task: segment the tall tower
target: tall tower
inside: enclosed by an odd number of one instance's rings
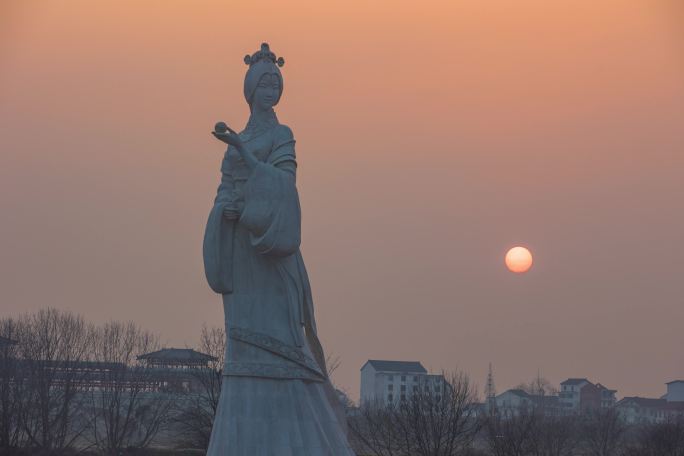
[[[496,392],[493,374],[492,365],[490,361],[486,385],[485,388],[485,402],[488,406],[490,413],[495,408],[496,404],[495,398],[496,396]]]

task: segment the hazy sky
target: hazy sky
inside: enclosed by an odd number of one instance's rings
[[[567,377],[586,377],[617,389],[619,395],[660,396],[666,381],[684,377],[684,10],[677,0],[611,0],[287,1],[1,1],[0,16],[0,317],[51,306],[81,313],[89,320],[132,319],[160,334],[170,347],[195,343],[202,324],[222,325],[222,302],[205,284],[200,253],[204,226],[218,183],[223,147],[208,133],[218,119],[242,129],[249,113],[242,94],[245,54],[254,52],[264,40],[284,59],[285,92],[276,112],[295,132],[299,164],[298,181],[303,209],[303,253],[312,283],[319,328],[326,350],[342,358],[335,381],[358,398],[359,369],[367,358],[419,360],[431,370],[462,368],[483,388],[488,363],[492,361],[499,392],[541,373],[555,384]],[[526,276],[507,272],[502,261],[506,249],[519,243],[530,247],[537,262]]]

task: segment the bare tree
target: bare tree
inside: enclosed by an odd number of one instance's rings
[[[414,444],[413,453],[422,456],[449,456],[459,454],[470,447],[480,427],[480,422],[477,418],[476,399],[476,392],[465,373],[456,373],[446,377],[434,377],[431,383],[428,379],[409,395],[407,400],[399,404],[398,410],[402,419],[399,421],[404,425],[402,430],[409,435]]]
[[[588,456],[611,456],[618,455],[622,448],[626,429],[626,426],[615,409],[600,409],[589,411],[583,416],[580,428],[583,451]]]
[[[476,435],[481,427],[481,421],[477,418],[476,393],[467,376],[461,372],[445,376],[419,376],[420,380],[397,402],[386,404],[363,404],[359,415],[349,420],[349,426],[355,439],[364,447],[378,456],[453,456],[461,454],[471,448]]]
[[[548,416],[543,413],[538,412],[537,418],[534,423],[534,428],[531,436],[532,452],[533,456],[575,456],[578,444],[577,427],[577,418],[574,416]]]
[[[404,443],[404,438],[396,421],[397,416],[394,403],[386,404],[378,400],[362,404],[357,412],[348,417],[348,428],[350,432],[350,440],[353,447],[360,451],[360,454],[367,454],[375,456],[408,456]]]
[[[522,409],[518,411],[510,410],[496,410],[487,417],[485,429],[485,439],[490,452],[494,456],[533,456],[535,449],[534,442],[535,434],[538,428],[538,422],[542,417],[532,409]]]
[[[326,357],[325,361],[327,372],[328,377],[332,379],[333,374],[337,371],[341,364],[341,359],[339,356],[329,353]]]
[[[0,449],[0,453],[21,445],[25,436],[20,425],[19,417],[21,416],[21,403],[20,399],[23,382],[22,376],[18,374],[17,343],[17,322],[10,318],[0,320]]]
[[[110,322],[99,328],[94,342],[92,346],[99,371],[99,387],[89,390],[89,402],[91,413],[90,435],[95,446],[107,453],[116,453],[126,447],[144,448],[150,444],[168,420],[173,403],[173,397],[158,388],[158,381],[154,371],[141,364],[136,356],[159,348],[158,338],[149,332],[141,329],[133,323]]]
[[[681,416],[666,422],[648,425],[644,426],[640,431],[635,444],[625,452],[626,456],[684,456],[684,417]]]
[[[22,404],[19,408],[20,425],[29,445],[34,447],[46,449],[58,449],[72,447],[85,430],[86,421],[83,417],[83,404],[78,395],[79,388],[82,383],[84,374],[78,365],[87,359],[87,351],[93,335],[93,327],[85,323],[81,316],[48,308],[31,315],[26,315],[19,319],[17,337],[21,342],[18,346],[17,354],[20,358],[20,374],[23,378],[21,397]]]
[[[528,382],[519,384],[516,388],[526,392],[527,393],[534,396],[550,396],[558,394],[558,389],[554,386],[545,378],[539,374]]]
[[[222,371],[226,342],[225,329],[216,327],[210,328],[205,325],[201,331],[199,347],[199,351],[212,357],[207,368],[193,369],[191,373],[194,385],[187,393],[183,399],[181,409],[174,420],[177,435],[176,442],[178,446],[204,449],[208,448],[215,415],[218,407],[222,381]]]
[[[517,410],[501,410],[493,412],[488,418],[485,433],[487,443],[492,456],[575,456],[577,446],[577,422],[575,416],[546,416],[542,407],[536,407]]]

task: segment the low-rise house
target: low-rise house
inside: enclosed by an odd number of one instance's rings
[[[497,412],[503,415],[517,416],[523,413],[540,413],[546,416],[554,416],[560,414],[559,396],[553,395],[537,395],[531,394],[521,389],[510,389],[494,397],[494,401],[495,407]]]
[[[624,420],[630,424],[651,424],[665,422],[680,417],[684,417],[684,380],[676,380],[667,383],[667,393],[659,398],[626,397],[617,403],[616,408]]]
[[[684,401],[667,401],[666,399],[658,398],[625,397],[616,404],[616,408],[625,422],[629,424],[652,424],[665,422],[680,416],[684,416]]]
[[[599,383],[594,384],[585,378],[570,378],[561,383],[561,389],[559,393],[559,399],[560,407],[567,413],[575,414],[584,413],[592,410],[603,409],[613,407],[616,403],[615,390],[609,389]]]
[[[509,389],[495,397],[495,406],[498,411],[504,414],[517,414],[521,411],[532,407],[533,403],[531,396],[528,393],[521,389]]]

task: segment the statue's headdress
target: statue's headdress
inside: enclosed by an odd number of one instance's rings
[[[244,58],[244,63],[250,66],[262,60],[266,60],[278,65],[279,67],[283,66],[285,62],[282,56],[276,59],[276,55],[270,50],[268,43],[262,43],[260,50],[251,55],[247,54]]]
[[[261,77],[265,74],[269,73],[277,75],[280,81],[280,92],[275,104],[277,104],[283,91],[283,79],[279,67],[283,66],[285,62],[283,57],[277,57],[270,49],[268,43],[262,43],[260,50],[251,55],[244,56],[244,63],[250,66],[245,76],[244,85],[244,97],[251,106],[252,97]]]

